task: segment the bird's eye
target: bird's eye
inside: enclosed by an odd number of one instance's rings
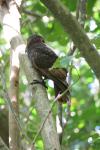
[[[45,42],[42,38],[42,42],[45,43]]]

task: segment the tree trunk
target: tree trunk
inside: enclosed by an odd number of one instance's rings
[[[18,55],[19,51],[19,47],[22,43],[22,40],[20,36],[20,22],[19,17],[20,19],[20,15],[19,13],[16,4],[12,1],[14,0],[11,0],[7,1],[2,1],[5,2],[1,7],[0,5],[0,21],[3,27],[4,35],[5,40],[10,43],[11,41],[11,55],[10,72],[10,84],[9,95],[13,110],[15,113],[18,118],[18,99],[19,75],[19,59]],[[10,109],[9,112],[9,146],[11,150],[18,150],[20,149],[19,142],[19,131],[17,122],[14,116],[14,115]]]

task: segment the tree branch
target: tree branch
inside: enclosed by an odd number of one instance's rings
[[[61,4],[59,0],[41,0],[41,2],[43,2],[50,10],[53,14],[59,21],[61,23],[65,30],[69,35],[73,41],[76,46],[77,47],[78,47],[82,55],[85,59],[94,72],[98,79],[99,78],[100,80],[100,56],[96,50],[91,43],[89,39],[85,33],[84,29],[82,29],[81,25],[78,23],[76,19],[63,4]],[[97,61],[94,61],[95,60]]]
[[[13,3],[13,0],[9,0],[8,2],[7,0],[8,6],[8,7],[3,6],[1,7],[0,8],[0,22],[3,26],[4,34],[6,41],[10,42],[11,40],[11,55],[10,72],[10,81],[9,96],[7,95],[10,99],[9,103],[10,102],[13,109],[17,117],[16,118],[18,117],[18,99],[19,81],[19,56],[18,58],[19,49],[21,45],[23,42],[19,34],[20,32],[20,21],[19,19],[20,15],[18,11],[17,7],[15,3]],[[20,145],[19,142],[19,130],[18,125],[14,116],[14,114],[9,108],[9,146],[11,150],[19,150]],[[8,21],[8,17],[9,19],[11,21]]]
[[[38,18],[42,18],[42,15],[39,14],[31,11],[25,10],[27,9],[22,8],[22,12],[28,15]]]
[[[46,150],[48,150],[55,149],[60,150],[60,146],[58,137],[54,124],[52,116],[52,113],[50,113],[47,120],[46,121],[41,132],[45,147]],[[32,93],[35,100],[35,102],[36,108],[38,112],[41,119],[41,123],[43,122],[46,117],[47,114],[50,107],[49,102],[45,88],[41,85],[39,84],[35,84],[33,85],[32,86]],[[30,83],[34,80],[41,80],[40,76],[39,75],[34,68],[32,68],[30,63],[26,55],[24,54],[20,54],[19,56],[22,69],[23,69],[25,74],[27,78],[29,83]]]

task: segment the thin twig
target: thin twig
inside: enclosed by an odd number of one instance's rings
[[[83,28],[84,28],[85,21],[86,17],[86,6],[87,0],[79,0],[77,1],[76,14],[76,18],[77,20],[80,19],[80,23]],[[74,51],[75,53],[76,47],[74,44],[70,49],[70,52],[67,54],[70,55],[68,56],[73,55]]]
[[[84,28],[86,16],[86,6],[87,0],[80,0],[80,14],[81,12],[80,18],[80,22],[82,27]]]
[[[52,105],[45,118],[42,124],[41,125],[41,126],[38,131],[34,138],[33,142],[30,144],[32,145],[31,150],[34,145],[36,141],[36,140],[38,137],[43,128],[45,123],[48,118],[50,113],[51,113],[51,111],[57,100],[55,99],[52,104]]]
[[[76,13],[76,17],[77,21],[79,18],[79,14],[80,4],[80,0],[77,0]]]
[[[2,143],[2,147],[5,147],[7,149],[5,150],[9,150],[8,146],[7,146],[1,137],[0,138],[0,143],[1,141],[0,147]]]
[[[68,55],[69,56],[73,55],[76,49],[76,47],[73,42],[71,42],[70,47],[70,49]],[[76,19],[78,20],[79,19],[80,11],[80,0],[77,1],[76,10]],[[71,45],[72,45],[72,46],[71,47]]]
[[[23,8],[22,7],[22,12],[27,14],[28,15],[38,18],[41,18],[43,16],[39,14],[31,11],[26,10]]]

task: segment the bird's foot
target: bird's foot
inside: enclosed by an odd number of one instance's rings
[[[31,85],[36,84],[40,84],[46,88],[48,88],[46,85],[45,81],[43,79],[41,80],[34,80],[30,83]]]

